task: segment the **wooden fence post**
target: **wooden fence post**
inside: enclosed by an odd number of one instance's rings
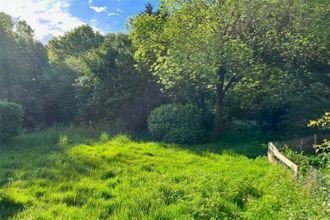
[[[273,163],[279,161],[283,164],[290,168],[294,171],[294,176],[296,177],[298,174],[298,166],[281,153],[280,152],[271,141],[270,143],[269,141],[268,146],[268,160]]]
[[[273,163],[274,161],[275,163],[274,158],[272,152],[270,148],[270,144],[271,144],[269,141],[268,146],[268,151],[267,156],[269,161]]]

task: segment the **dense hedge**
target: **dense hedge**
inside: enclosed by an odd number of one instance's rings
[[[192,105],[168,104],[169,105],[164,105],[157,108],[152,111],[148,119],[148,127],[149,131],[153,136],[159,140],[172,143],[185,143],[183,144],[201,142],[205,137],[206,130],[203,124],[202,115],[201,111],[196,107]]]
[[[17,104],[12,102],[0,101],[0,142],[3,142],[9,139],[14,136],[19,134],[22,125],[23,119],[23,110],[21,106]]]

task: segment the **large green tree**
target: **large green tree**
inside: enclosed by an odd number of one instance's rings
[[[131,21],[131,38],[136,49],[135,57],[138,61],[149,65],[153,73],[159,77],[161,83],[167,88],[175,87],[182,82],[189,82],[191,86],[196,87],[200,90],[211,90],[216,94],[214,129],[216,135],[221,134],[223,113],[226,95],[241,82],[251,76],[280,74],[284,77],[292,78],[293,75],[302,77],[307,74],[307,69],[311,60],[324,64],[326,49],[324,44],[325,32],[318,33],[317,31],[324,9],[315,5],[310,11],[307,2],[299,0],[249,1],[215,0],[210,1],[204,0],[168,0],[162,2],[162,6],[159,14],[141,14]]]
[[[135,65],[136,63],[133,57],[134,50],[131,45],[131,42],[125,34],[108,34],[105,39],[104,43],[98,48],[91,51],[79,58],[75,64],[70,66],[74,69],[80,69],[81,75],[77,80],[75,84],[78,106],[78,116],[81,121],[93,123],[100,123],[112,126],[117,129],[125,129],[129,128],[134,129],[145,126],[147,115],[159,100],[160,96],[158,88],[147,79],[144,73],[136,70]]]
[[[45,100],[44,92],[40,88],[43,72],[48,66],[48,61],[46,48],[38,41],[34,40],[33,31],[29,25],[24,21],[12,19],[10,16],[0,12],[0,99],[4,99],[18,103],[23,107],[25,114],[24,122],[26,126],[32,127],[37,123],[44,121],[43,103],[47,100]]]
[[[77,114],[77,106],[76,91],[74,85],[79,77],[85,74],[86,65],[82,62],[82,57],[94,50],[100,47],[100,46],[104,41],[104,37],[99,32],[95,31],[89,25],[83,25],[65,33],[64,35],[53,39],[48,42],[47,46],[50,63],[49,68],[44,72],[43,81],[43,87],[49,89],[46,93],[48,102],[45,103],[44,110],[45,111],[47,124],[51,124],[55,122],[65,123],[75,121]]]
[[[93,30],[93,28],[87,25],[82,25],[66,33],[62,36],[55,38],[51,39],[47,44],[50,61],[54,62],[55,61],[59,61],[63,60],[68,57],[77,57],[86,52],[93,49],[97,48],[103,43],[104,37],[98,32]]]

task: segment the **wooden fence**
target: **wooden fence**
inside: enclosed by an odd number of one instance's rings
[[[298,165],[297,165],[290,160],[285,156],[277,149],[273,143],[269,142],[268,145],[268,160],[273,163],[278,161],[290,168],[294,171],[294,176],[296,177],[298,174]]]

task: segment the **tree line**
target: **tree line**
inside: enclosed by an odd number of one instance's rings
[[[290,131],[306,127],[308,120],[319,116],[330,108],[329,27],[329,4],[325,1],[283,0],[267,1],[253,0],[245,1],[217,0],[167,0],[161,2],[158,9],[154,9],[150,3],[146,5],[145,10],[129,20],[127,34],[118,33],[102,35],[87,25],[80,26],[50,41],[45,45],[34,39],[33,30],[26,22],[12,18],[4,13],[0,13],[0,100],[14,102],[22,106],[24,113],[23,127],[28,130],[47,127],[57,123],[72,123],[88,125],[101,125],[124,130],[137,130],[146,128],[148,115],[156,107],[169,103],[190,104],[201,110],[203,124],[218,137],[226,130],[237,127],[256,127],[262,131]]]

